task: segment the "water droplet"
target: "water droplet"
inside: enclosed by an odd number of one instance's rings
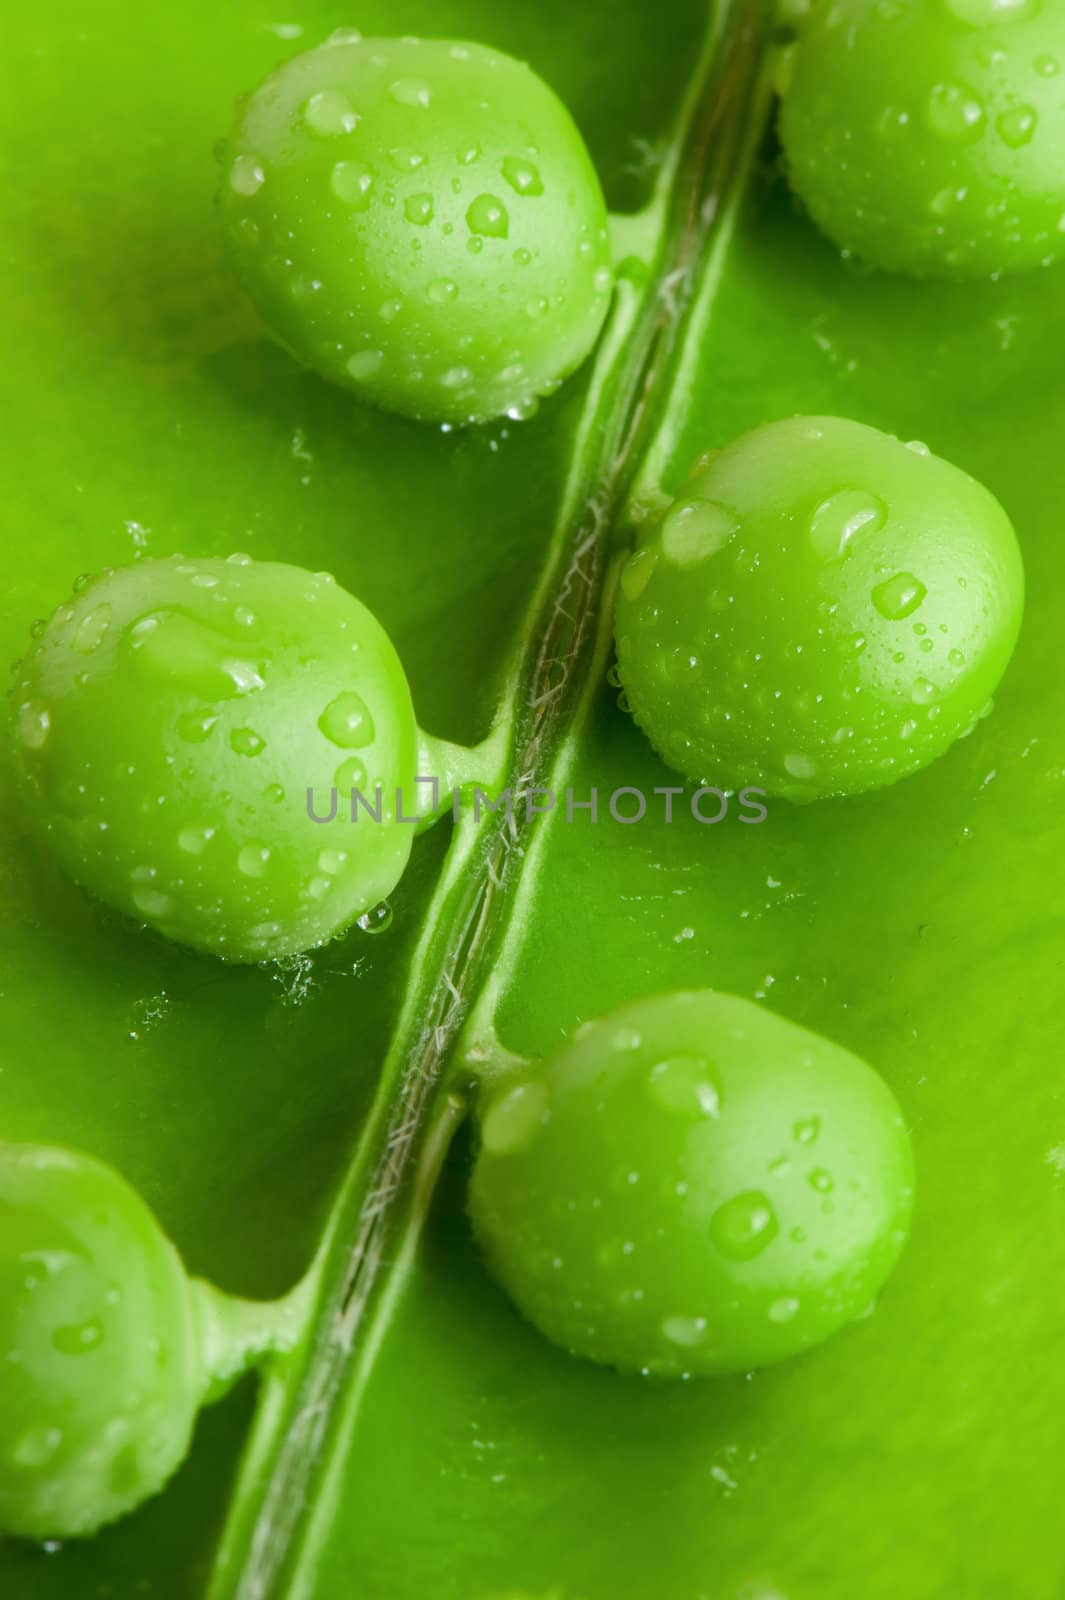
[[[1037,112],[1032,106],[1022,105],[1003,111],[996,120],[996,128],[1003,141],[1012,148],[1020,148],[1029,143],[1035,135],[1038,119]]]
[[[329,876],[334,876],[338,875],[349,858],[347,851],[331,849],[325,849],[319,853],[318,864],[321,870]]]
[[[808,781],[814,778],[816,774],[816,765],[810,757],[802,753],[786,753],[783,759],[783,768],[790,776],[802,781]]]
[[[767,1197],[760,1191],[747,1191],[733,1197],[718,1208],[711,1219],[710,1230],[712,1241],[721,1253],[732,1260],[748,1260],[760,1254],[772,1241],[778,1230],[778,1223]]]
[[[770,1305],[768,1313],[769,1320],[777,1324],[785,1324],[793,1320],[800,1308],[800,1302],[798,1298],[793,1296],[785,1296],[776,1300]]]
[[[960,649],[952,648],[948,653],[948,661],[951,666],[958,669],[964,666],[966,658],[964,654]]]
[[[675,501],[661,525],[660,535],[661,549],[666,560],[677,566],[689,566],[702,562],[719,551],[736,530],[738,523],[733,512],[715,501],[693,498]]]
[[[527,301],[525,308],[526,314],[533,319],[538,319],[546,314],[549,309],[549,303],[546,297],[538,296]]]
[[[245,757],[255,757],[265,748],[266,740],[252,728],[242,727],[231,731],[229,743],[234,752]]]
[[[186,743],[201,743],[207,738],[217,722],[217,715],[205,712],[192,712],[180,714],[176,720],[176,728],[179,735]]]
[[[634,601],[641,595],[649,582],[657,563],[657,553],[652,547],[644,546],[636,551],[629,557],[621,571],[620,586],[622,593],[626,599]]]
[[[322,47],[327,48],[361,43],[363,36],[359,30],[351,27],[338,27],[325,40]]]
[[[215,828],[210,826],[186,827],[179,832],[177,839],[179,849],[188,854],[195,855],[201,855],[215,834]]]
[[[792,1130],[793,1138],[800,1144],[813,1144],[819,1136],[821,1129],[821,1120],[819,1116],[814,1115],[795,1121]]]
[[[400,78],[389,85],[388,92],[391,99],[396,103],[404,106],[416,108],[428,108],[431,102],[432,94],[431,87],[426,81],[416,78]]]
[[[470,165],[477,161],[482,155],[481,147],[476,142],[463,147],[458,151],[457,158],[460,165]]]
[[[393,911],[388,901],[383,901],[357,918],[357,925],[362,932],[369,934],[375,934],[387,931],[393,919]]]
[[[461,388],[466,386],[473,380],[473,372],[466,366],[457,366],[447,370],[440,379],[441,384],[448,388]]]
[[[521,196],[537,196],[543,194],[543,184],[539,170],[534,164],[520,157],[507,156],[501,163],[501,173],[514,191]]]
[[[257,878],[263,876],[272,853],[269,848],[260,844],[250,844],[243,847],[238,854],[237,859],[238,870],[245,876]]]
[[[875,495],[861,489],[843,489],[823,501],[814,513],[810,527],[811,538],[816,551],[823,559],[833,559],[845,555],[852,539],[861,532],[875,533],[885,526],[888,514],[886,504]]]
[[[407,221],[418,226],[425,226],[432,220],[434,213],[434,207],[433,196],[429,193],[419,193],[405,197],[403,208],[405,217]]]
[[[380,371],[384,361],[384,353],[379,350],[363,350],[351,356],[346,363],[347,371],[354,380],[361,382],[370,379]]]
[[[445,304],[455,299],[458,293],[458,285],[450,278],[438,278],[430,281],[426,289],[426,297],[432,304]]]
[[[422,152],[405,147],[396,147],[389,150],[388,155],[390,163],[399,171],[404,172],[414,171],[424,165],[427,159],[426,155]]]
[[[926,106],[926,118],[931,131],[944,140],[956,143],[969,143],[980,137],[985,121],[985,107],[979,95],[968,84],[952,81],[937,84],[932,90]]]
[[[525,248],[518,248],[513,253],[513,259],[518,266],[527,266],[531,264],[532,260],[532,252]]]
[[[484,236],[507,238],[509,230],[509,217],[503,202],[491,194],[480,194],[469,206],[466,213],[466,222],[472,234]]]
[[[373,174],[364,163],[354,160],[339,161],[333,166],[330,177],[330,186],[339,199],[355,211],[365,210],[369,205],[373,183]]]
[[[935,699],[936,693],[935,685],[926,678],[919,676],[914,681],[911,692],[911,698],[915,705],[927,706]]]
[[[10,1460],[17,1466],[32,1469],[43,1467],[51,1460],[62,1443],[63,1436],[61,1430],[53,1427],[40,1427],[29,1430],[21,1435],[11,1449]]]
[[[647,1088],[653,1100],[666,1109],[692,1117],[718,1117],[721,1107],[722,1089],[719,1077],[713,1065],[703,1057],[681,1055],[660,1060],[651,1067],[647,1079]]]
[[[492,1100],[484,1114],[481,1125],[482,1148],[494,1155],[510,1154],[526,1147],[543,1124],[548,1107],[548,1093],[546,1085],[537,1078],[508,1089]]]
[[[876,609],[885,619],[894,621],[903,620],[915,612],[920,606],[927,593],[926,586],[910,573],[903,572],[897,574],[874,588],[871,596]]]
[[[189,614],[178,609],[164,609],[141,617],[130,626],[125,635],[132,658],[141,670],[175,684],[205,700],[230,699],[257,691],[265,685],[259,664],[234,654],[230,640]]]
[[[375,736],[375,729],[369,710],[361,696],[353,691],[343,691],[332,700],[318,719],[318,726],[327,739],[339,748],[358,749],[370,744]]]
[[[134,905],[146,918],[155,919],[166,917],[172,911],[172,901],[170,896],[145,884],[136,884],[133,889],[131,897]]]
[[[334,775],[334,785],[341,796],[346,796],[352,789],[364,793],[367,776],[366,768],[358,757],[350,757],[338,767]]]
[[[1042,0],[947,0],[948,7],[958,19],[974,27],[983,27],[1031,19],[1038,11]]]
[[[817,1168],[810,1173],[808,1181],[811,1187],[818,1193],[825,1194],[831,1192],[834,1187],[834,1181],[831,1175],[823,1168]]]
[[[36,750],[41,749],[46,743],[51,727],[51,717],[48,708],[39,699],[24,702],[18,709],[16,721],[18,739],[27,749]]]
[[[703,1317],[679,1315],[674,1315],[664,1319],[661,1325],[662,1336],[670,1343],[685,1348],[691,1348],[701,1343],[705,1337],[708,1321]]]
[[[317,92],[310,97],[303,107],[303,118],[309,128],[320,136],[329,137],[350,133],[355,129],[359,120],[346,94],[337,88],[329,88]]]
[[[390,299],[382,303],[378,311],[379,318],[387,323],[393,321],[403,308],[403,301],[399,299]]]
[[[911,440],[906,443],[906,448],[917,455],[924,457],[928,457],[932,454],[928,445],[922,441],[918,440]]]
[[[238,154],[230,167],[229,180],[231,189],[236,193],[246,197],[252,197],[257,194],[265,181],[265,173],[262,165],[258,158],[249,154]]]
[[[65,1355],[84,1355],[99,1346],[105,1336],[103,1326],[99,1319],[93,1318],[82,1323],[61,1326],[55,1330],[52,1336],[52,1343],[56,1350]]]
[[[315,875],[309,879],[305,886],[306,893],[314,900],[321,900],[333,887],[332,881],[329,877],[322,875]]]
[[[1042,54],[1036,58],[1035,69],[1042,77],[1052,77],[1060,73],[1060,64],[1055,58],[1047,54]]]

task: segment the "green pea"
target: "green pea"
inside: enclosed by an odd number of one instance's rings
[[[764,1365],[803,1351],[867,1312],[899,1257],[909,1227],[913,1180],[910,1146],[898,1106],[882,1079],[851,1053],[738,997],[704,991],[660,996],[629,1004],[585,1026],[542,1065],[501,1083],[480,1107],[480,1142],[469,1191],[469,1213],[489,1266],[524,1315],[555,1343],[575,1354],[628,1371],[667,1376],[731,1373]]]
[[[325,574],[234,556],[227,560],[170,558],[144,561],[94,577],[57,610],[23,664],[15,698],[18,756],[32,813],[68,873],[102,900],[183,943],[240,962],[284,955],[322,943],[389,895],[406,867],[414,829],[397,814],[397,787],[412,811],[419,736],[404,672],[386,635],[369,611]]]
[[[1014,647],[1023,608],[1023,570],[1015,535],[1006,514],[985,488],[917,443],[907,444],[858,423],[834,418],[796,418],[763,425],[704,463],[622,573],[616,619],[619,672],[635,717],[666,761],[692,779],[734,788],[747,783],[796,800],[873,790],[918,770],[944,752],[985,713]]]
[[[258,1304],[223,1295],[204,1281],[187,1277],[178,1255],[141,1199],[111,1168],[70,1150],[0,1141],[0,1532],[36,1539],[73,1537],[93,1532],[158,1492],[185,1458],[199,1407],[218,1397],[247,1366],[267,1353],[292,1348],[302,1313],[302,1286],[280,1302]]]
[[[587,356],[604,321],[612,286],[603,195],[580,134],[555,94],[523,64],[482,46],[437,40],[361,38],[347,30],[282,65],[243,104],[226,151],[220,206],[234,269],[274,333],[300,361],[389,410],[451,424],[526,414]]]
[[[1061,258],[1065,249],[1065,8],[1051,0],[841,0],[817,0],[802,26],[779,126],[791,181],[817,223],[839,245],[876,265],[918,274],[977,276],[1026,268]]]

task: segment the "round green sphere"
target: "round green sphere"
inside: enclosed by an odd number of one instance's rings
[[[35,1145],[0,1143],[0,1532],[36,1539],[88,1534],[160,1490],[184,1458],[207,1381],[201,1362],[197,1306],[179,1258],[138,1196],[110,1169],[81,1155]]]
[[[605,318],[612,282],[605,203],[581,135],[558,98],[527,66],[483,46],[438,40],[366,38],[344,29],[327,42],[284,63],[244,102],[225,152],[220,208],[235,270],[274,335],[303,363],[388,410],[453,424],[527,414],[587,357]]]
[[[586,1025],[539,1068],[492,1091],[480,1111],[480,1142],[469,1191],[469,1213],[490,1268],[521,1310],[551,1341],[580,1356],[627,1371],[673,1377],[740,1372],[795,1355],[867,1312],[899,1256],[910,1223],[913,1177],[910,1145],[897,1103],[878,1075],[852,1054],[743,1000],[703,990],[644,999]]]
[[[1065,256],[1065,8],[1056,0],[816,0],[800,29],[793,74],[781,111],[780,132],[791,182],[816,222],[838,245],[875,265],[920,275],[983,276],[1046,264]]]
[[[184,944],[234,960],[252,961],[292,954],[322,943],[390,894],[411,853],[413,827],[397,819],[396,790],[401,787],[412,810],[418,736],[408,685],[394,649],[374,617],[327,574],[236,556],[226,559],[148,559],[79,583],[72,598],[55,612],[23,663],[15,699],[16,739],[30,810],[67,872],[100,899]],[[356,801],[353,789],[381,814],[378,822]]]
[[[796,800],[855,793],[891,783],[936,759],[986,711],[1014,647],[1023,608],[1023,568],[1012,525],[992,494],[963,472],[928,452],[850,420],[798,417],[758,427],[704,463],[622,572],[616,618],[619,673],[634,715],[664,760],[691,779],[731,788],[750,785]]]

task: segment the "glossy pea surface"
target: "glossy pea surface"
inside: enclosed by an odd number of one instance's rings
[[[1057,261],[1065,252],[1065,11],[1053,0],[818,0],[803,23],[781,119],[781,133],[791,182],[816,221],[836,243],[877,266],[920,274],[979,277]]]
[[[909,1141],[898,1105],[882,1079],[854,1055],[741,999],[702,990],[640,1000],[586,1026],[541,1067],[494,1090],[480,1112],[481,1140],[469,1192],[470,1216],[490,1268],[522,1311],[547,1337],[573,1353],[632,1372],[671,1376],[736,1372],[773,1362],[804,1350],[867,1311],[898,1258],[909,1226],[913,1180]]]
[[[798,417],[757,427],[703,464],[622,573],[616,621],[619,670],[633,713],[665,760],[693,780],[734,788],[747,783],[795,800],[856,793],[888,784],[931,763],[986,712],[1017,638],[1023,604],[1023,571],[1016,537],[1005,511],[984,487],[916,442],[908,444],[864,425],[838,418]]]
[[[396,788],[412,795],[417,733],[406,677],[388,638],[369,611],[326,574],[240,557],[193,560],[178,556],[140,562],[82,581],[39,633],[19,671],[13,702],[15,742],[29,810],[68,873],[100,899],[182,943],[234,960],[251,961],[297,952],[322,942],[383,900],[404,872],[414,828],[397,820]],[[353,789],[380,813],[380,822],[358,805],[352,822]]]
[[[162,1487],[183,1459],[206,1383],[201,1360],[196,1304],[179,1259],[143,1202],[114,1172],[87,1157],[38,1145],[0,1143],[0,1531],[33,1539],[84,1534],[114,1519]]]
[[[611,286],[605,206],[596,175],[578,130],[558,98],[527,66],[483,46],[439,40],[367,38],[342,30],[325,45],[296,56],[273,73],[244,103],[224,154],[221,206],[229,252],[238,275],[273,332],[301,361],[388,410],[453,423],[527,413],[587,356],[605,317]]]

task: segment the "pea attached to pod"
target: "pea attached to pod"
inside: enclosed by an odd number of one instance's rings
[[[489,1268],[525,1316],[554,1343],[576,1355],[632,1373],[669,1377],[734,1373],[776,1362],[814,1346],[868,1311],[899,1258],[909,1228],[913,1193],[913,1159],[900,1108],[884,1081],[863,1061],[836,1045],[733,995],[699,991],[661,995],[630,1003],[584,1026],[545,1061],[508,1071],[486,1085],[478,1111],[480,1137],[469,1189],[469,1214]]]
[[[388,410],[451,424],[528,415],[588,354],[607,314],[612,278],[604,198],[583,140],[560,100],[527,66],[481,45],[434,39],[364,38],[343,29],[323,45],[286,61],[243,102],[225,152],[220,206],[229,253],[239,279],[280,341],[303,363]]]
[[[298,1324],[299,1295],[269,1305],[236,1300],[187,1275],[173,1247],[142,1200],[113,1170],[88,1157],[62,1148],[0,1141],[0,1532],[37,1540],[83,1536],[127,1513],[162,1488],[186,1456],[199,1407],[217,1396],[254,1360],[293,1345]]]
[[[184,944],[236,961],[254,961],[296,953],[321,944],[384,901],[401,878],[411,851],[419,807],[433,792],[417,778],[443,779],[456,753],[418,730],[405,674],[387,635],[369,611],[327,574],[241,556],[192,560],[176,556],[142,561],[83,582],[52,617],[22,664],[15,692],[16,753],[32,816],[69,874],[103,901]]]
[[[907,444],[863,424],[832,417],[796,417],[759,426],[705,461],[623,569],[616,618],[619,675],[636,719],[665,760],[691,779],[738,789],[747,783],[794,800],[853,794],[887,785],[928,765],[971,728],[986,710],[1013,651],[1023,610],[1023,569],[1016,537],[1005,511],[982,485],[917,442]]]
[[[779,123],[791,183],[817,223],[837,244],[874,265],[915,274],[972,278],[1049,264],[1065,255],[1065,103],[1061,85],[1065,62],[1065,8],[1054,0],[816,0],[802,21]]]

